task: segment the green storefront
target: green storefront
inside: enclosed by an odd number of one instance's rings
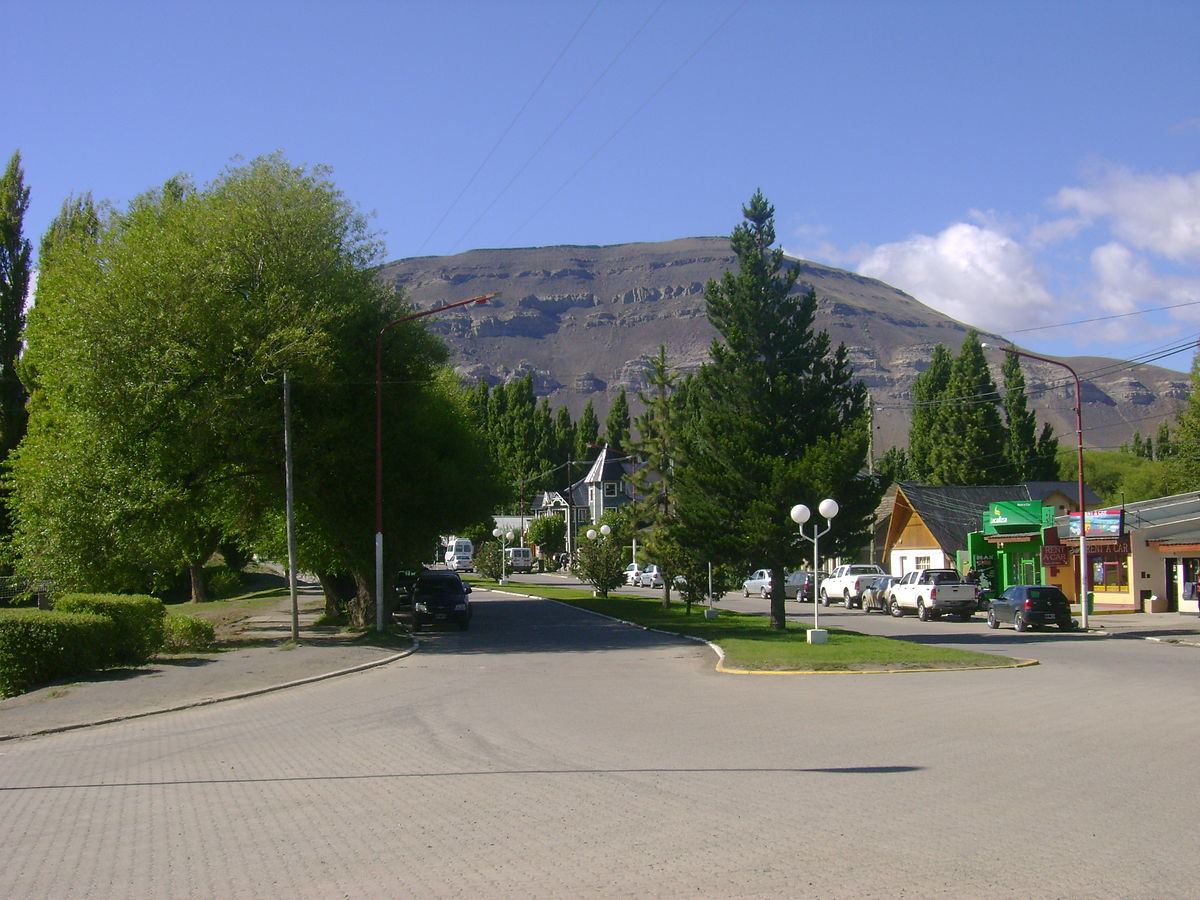
[[[982,518],[983,530],[967,534],[967,560],[960,560],[960,567],[964,572],[972,568],[979,574],[981,587],[1000,593],[1012,585],[1046,583],[1046,573],[1042,566],[1042,549],[1047,529],[1055,530],[1054,509],[1035,501],[1004,501],[991,503]]]

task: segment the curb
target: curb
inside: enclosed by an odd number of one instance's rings
[[[720,646],[700,637],[655,629],[592,610],[584,609],[556,599],[507,591],[493,591],[520,598],[542,600],[566,606],[572,609],[646,631],[685,639],[705,644],[717,654],[718,660],[715,671],[724,674],[781,676],[838,675],[888,675],[945,672],[983,671],[1022,668],[1041,664],[1038,660],[1016,658],[1013,663],[982,666],[864,670],[823,670],[801,669],[773,670],[752,670],[729,668],[724,665],[725,653]]]
[[[157,709],[124,714],[85,722],[49,727],[14,734],[0,734],[0,742],[35,736],[67,732],[97,726],[142,718],[234,700],[256,696],[371,669],[400,660],[414,653],[419,647],[419,643],[414,637],[412,648],[379,660],[300,679],[258,688],[249,689],[219,696],[200,698]]]

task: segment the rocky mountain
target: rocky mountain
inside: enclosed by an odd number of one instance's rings
[[[737,265],[726,238],[709,237],[607,246],[569,246],[471,251],[452,256],[408,258],[385,264],[380,277],[402,288],[418,309],[495,292],[501,294],[483,306],[466,306],[426,320],[451,348],[453,364],[464,377],[497,383],[532,371],[537,393],[578,416],[590,397],[602,422],[612,398],[624,386],[636,411],[636,392],[645,388],[650,358],[665,344],[670,363],[685,373],[704,363],[715,334],[705,315],[704,284]],[[816,326],[847,347],[854,370],[867,386],[875,408],[876,454],[893,445],[906,443],[913,378],[925,368],[933,348],[941,342],[956,354],[969,326],[929,308],[911,296],[880,281],[803,260],[790,261],[800,269],[798,289],[814,288],[819,300]],[[1188,395],[1188,377],[1173,370],[1098,357],[1074,357],[1061,360],[1076,369],[1083,382],[1085,445],[1116,448],[1137,430],[1151,435]],[[1061,367],[1022,360],[1033,406],[1066,445],[1074,442],[1074,383]],[[984,334],[982,340],[1009,343],[1000,335]],[[997,353],[993,364],[998,384],[1001,355]]]

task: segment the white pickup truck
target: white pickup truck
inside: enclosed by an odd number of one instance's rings
[[[889,610],[893,616],[899,617],[910,611],[916,612],[921,621],[939,618],[943,612],[956,614],[963,621],[968,621],[978,608],[978,586],[964,582],[955,569],[931,569],[908,572],[889,590]]]
[[[876,564],[851,564],[837,567],[832,574],[821,581],[820,598],[823,605],[827,606],[832,602],[842,600],[848,609],[856,605],[861,608],[863,588],[876,578],[887,573]]]

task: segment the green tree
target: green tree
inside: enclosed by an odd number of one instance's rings
[[[942,343],[934,347],[929,366],[914,379],[912,390],[913,406],[907,452],[907,465],[908,477],[921,482],[928,481],[932,470],[931,455],[934,444],[941,432],[940,421],[944,412],[944,402],[954,360],[953,356]]]
[[[1172,493],[1181,493],[1197,490],[1200,485],[1200,350],[1194,357],[1190,372],[1191,390],[1187,401],[1176,417],[1174,433],[1170,443],[1172,452],[1165,462],[1166,467],[1167,485]]]
[[[1045,423],[1039,436],[1036,432],[1036,416],[1027,404],[1026,385],[1017,353],[1006,353],[1002,368],[1004,384],[1004,401],[1003,405],[1007,438],[1004,450],[1008,479],[1014,483],[1053,480],[1057,477],[1057,457],[1058,443],[1049,424]]]
[[[84,590],[161,589],[183,568],[193,571],[193,593],[202,599],[199,568],[215,547],[227,539],[277,552],[283,543],[283,449],[279,374],[292,373],[298,534],[302,566],[321,573],[343,574],[353,586],[348,610],[358,625],[373,619],[373,444],[346,436],[373,433],[372,356],[368,351],[383,325],[404,311],[402,299],[376,282],[378,247],[363,218],[332,185],[325,170],[293,167],[277,154],[228,170],[203,190],[177,179],[106,215],[94,240],[52,240],[28,328],[28,364],[38,383],[27,439],[13,457],[14,547],[23,570]],[[446,525],[480,518],[494,506],[496,487],[487,458],[475,455],[482,439],[470,429],[466,395],[444,367],[446,348],[416,322],[391,329],[385,342],[384,427],[386,569],[395,572],[406,555],[424,562],[426,549]]]
[[[543,558],[552,557],[564,551],[565,547],[566,523],[565,519],[557,515],[544,515],[536,518],[531,522],[527,530],[526,537],[528,542],[537,547],[539,556]]]
[[[775,241],[774,211],[761,192],[755,192],[730,240],[739,266],[705,288],[708,317],[718,334],[711,347],[709,360],[690,381],[685,392],[690,411],[680,436],[686,463],[675,472],[675,498],[682,542],[716,563],[762,566],[772,569],[771,626],[785,628],[783,573],[802,564],[806,549],[800,546],[788,511],[799,501],[814,505],[823,497],[835,497],[843,509],[823,545],[831,556],[852,551],[866,541],[880,490],[864,471],[868,441],[865,387],[853,379],[844,345],[832,351],[828,334],[812,329],[818,299],[812,289],[793,296],[798,269],[785,265],[782,250],[771,248]]]
[[[607,598],[608,592],[625,584],[625,552],[621,518],[610,512],[605,514],[596,525],[580,534],[578,544],[578,558],[575,571],[579,578],[592,585],[600,598]],[[602,534],[605,526],[611,531],[609,535]]]
[[[589,398],[580,417],[575,426],[575,443],[574,452],[576,461],[586,461],[594,459],[598,452],[595,448],[599,438],[599,421],[591,398]]]
[[[1169,422],[1165,420],[1160,424],[1157,434],[1155,458],[1159,460],[1164,460],[1173,455],[1174,449],[1171,438]]]
[[[939,485],[977,485],[1007,483],[1013,480],[1004,456],[1006,433],[1000,417],[999,406],[1000,398],[993,381],[976,331],[971,329],[952,365],[929,453],[930,470],[929,482]]]
[[[631,419],[626,390],[622,386],[610,407],[605,424],[605,439],[609,447],[615,450],[624,450],[629,447]]]
[[[658,355],[651,360],[650,393],[638,392],[644,411],[637,419],[638,439],[632,446],[639,462],[631,478],[636,498],[635,517],[644,526],[641,539],[647,556],[657,562],[664,574],[663,607],[669,606],[672,578],[687,561],[679,539],[673,492],[675,461],[678,454],[677,405],[674,399],[676,377],[668,365],[665,345],[660,345]]]
[[[17,371],[17,365],[21,352],[26,303],[31,280],[31,243],[24,235],[24,219],[29,203],[30,191],[25,185],[19,150],[13,153],[0,180],[0,456],[7,456],[19,442],[25,433],[27,417],[26,409],[27,393]]]

